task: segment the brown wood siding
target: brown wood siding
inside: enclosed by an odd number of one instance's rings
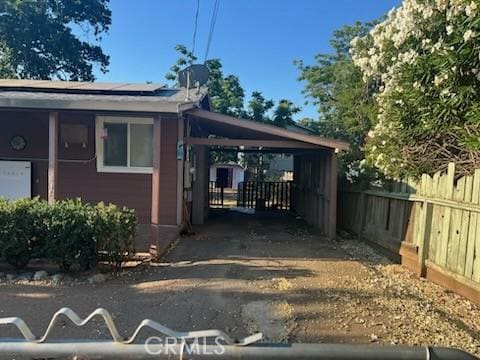
[[[59,139],[59,161],[58,165],[59,179],[58,198],[74,198],[78,197],[93,204],[102,201],[132,208],[136,210],[140,223],[150,223],[151,205],[151,174],[109,173],[100,173],[96,171],[95,143],[95,114],[87,112],[64,112],[59,115],[60,123],[78,123],[85,124],[88,128],[88,143],[85,148],[79,144],[69,144],[68,149]],[[32,161],[32,195],[46,198],[47,190],[48,142],[48,112],[18,111],[0,111],[0,159],[23,159]],[[161,210],[160,215],[162,224],[176,224],[176,156],[177,122],[175,117],[164,120],[165,128],[162,134]],[[27,141],[27,148],[21,152],[10,149],[10,138],[15,135],[23,135]]]
[[[160,218],[162,224],[171,225],[176,225],[177,219],[177,212],[176,208],[177,204],[177,166],[176,151],[178,135],[178,123],[177,118],[162,118],[161,146],[162,148],[160,163],[161,170],[160,173]]]
[[[9,160],[20,160],[24,159],[32,163],[31,174],[32,172],[32,196],[40,196],[43,198],[47,198],[47,181],[48,159],[48,112],[6,111],[0,111],[0,159]],[[23,151],[19,151],[13,150],[10,146],[10,141],[12,137],[17,135],[23,136],[26,140],[27,144]]]

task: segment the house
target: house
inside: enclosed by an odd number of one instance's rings
[[[336,154],[348,146],[343,142],[288,130],[216,113],[209,111],[208,91],[203,88],[175,89],[156,84],[96,83],[0,79],[0,156],[6,176],[14,174],[23,178],[30,196],[39,196],[52,202],[58,199],[81,197],[85,201],[93,203],[104,201],[135,209],[140,223],[148,229],[151,249],[159,254],[176,237],[188,218],[195,224],[203,223],[208,215],[209,147],[254,151],[290,153],[294,155],[294,190],[292,195],[295,211],[327,236],[334,237],[336,222]],[[11,164],[22,161],[31,168],[19,173],[8,170]],[[8,188],[0,184],[1,191],[8,192]]]
[[[231,162],[227,163],[214,164],[210,166],[210,170],[209,181],[216,183],[217,187],[221,187],[230,188],[234,190],[238,190],[238,184],[244,181],[245,171],[244,167],[236,163]]]

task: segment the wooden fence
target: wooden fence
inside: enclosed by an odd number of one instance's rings
[[[475,171],[474,175],[455,179],[455,165],[450,163],[447,174],[436,173],[433,177],[424,174],[420,181],[404,181],[393,183],[389,191],[378,189],[359,192],[343,189],[339,190],[338,214],[338,227],[354,233],[360,237],[375,243],[392,253],[399,255],[403,264],[417,273],[456,291],[480,304],[480,170]]]
[[[247,181],[239,183],[238,194],[238,206],[250,208],[256,208],[260,210],[291,210],[292,186],[292,182],[288,181],[274,182]]]

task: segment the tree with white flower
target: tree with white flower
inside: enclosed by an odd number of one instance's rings
[[[368,35],[355,39],[351,42],[353,62],[361,69],[364,81],[377,81],[379,85],[375,97],[378,108],[377,124],[369,133],[365,149],[368,163],[375,166],[390,177],[415,176],[425,172],[430,173],[445,169],[450,161],[456,162],[459,173],[467,174],[480,167],[480,0],[404,0],[401,6],[389,12],[384,21],[375,26]]]

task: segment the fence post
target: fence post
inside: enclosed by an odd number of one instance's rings
[[[358,239],[361,240],[362,236],[363,229],[365,225],[366,220],[367,202],[367,196],[368,195],[361,191],[359,201],[357,207],[358,214],[359,216],[359,220],[357,224],[357,228],[356,230]]]
[[[444,267],[447,267],[448,246],[450,235],[450,228],[452,212],[452,207],[447,206],[444,213],[442,222],[442,229],[439,243],[440,249],[437,253],[437,264]],[[444,199],[451,200],[453,199],[454,189],[455,167],[455,163],[449,163],[448,168],[447,174],[445,180],[442,184],[441,189],[441,195]]]
[[[418,274],[421,278],[426,276],[426,260],[428,260],[431,232],[432,221],[433,211],[433,204],[425,200],[422,204],[422,215],[420,218],[420,226],[418,234],[419,239],[418,248]]]
[[[224,205],[224,188],[222,185],[221,190],[221,206],[223,209]]]

